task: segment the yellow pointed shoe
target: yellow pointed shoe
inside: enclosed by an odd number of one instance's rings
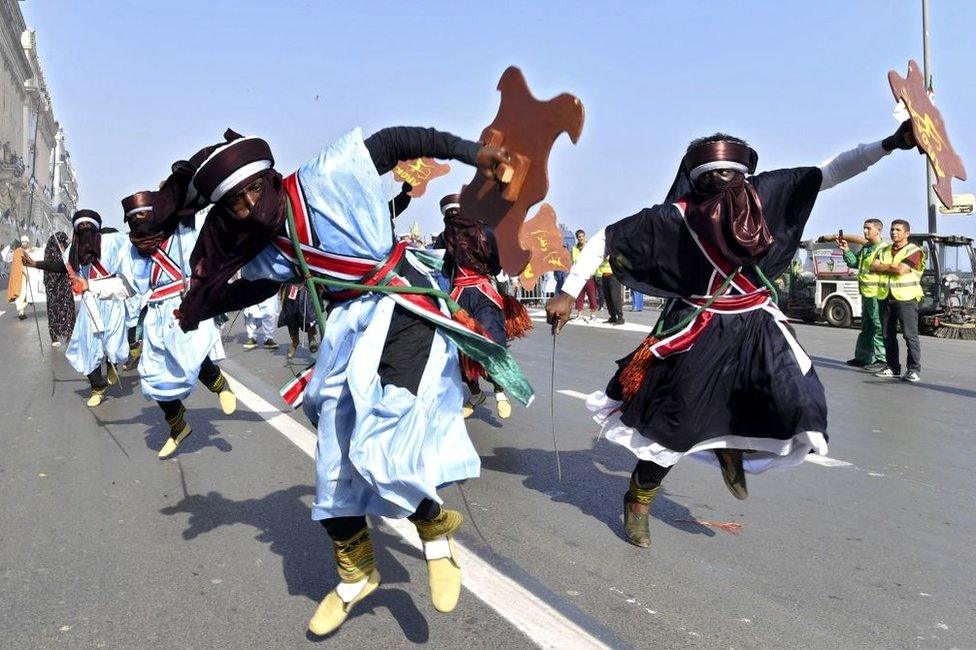
[[[117,370],[114,363],[108,363],[107,368],[106,379],[109,385],[113,385],[118,383],[119,378]]]
[[[325,636],[337,630],[346,619],[353,606],[360,602],[378,588],[381,578],[378,570],[374,568],[367,578],[366,582],[359,593],[347,603],[339,595],[336,589],[331,590],[320,603],[316,609],[308,624],[308,631],[318,636]]]
[[[234,413],[237,407],[237,399],[235,394],[227,386],[219,392],[218,396],[221,408],[224,414],[229,415]]]
[[[87,406],[91,408],[99,406],[104,400],[105,396],[107,392],[107,387],[105,388],[93,389],[90,397],[87,401]]]
[[[496,400],[496,411],[499,418],[506,419],[511,416],[512,409],[511,404],[506,395],[500,392],[495,394]]]
[[[477,407],[483,403],[487,399],[484,392],[480,392],[471,396],[462,408],[462,416],[466,419],[472,415]]]
[[[424,554],[428,569],[428,582],[432,603],[437,611],[446,613],[453,611],[459,599],[461,584],[461,572],[452,535],[463,524],[463,517],[459,511],[442,508],[438,516],[431,520],[413,520],[422,542]]]
[[[174,436],[172,433],[158,454],[159,459],[166,459],[172,456],[181,442],[192,433],[192,429],[188,424],[184,423],[182,430]]]
[[[431,600],[436,610],[443,613],[452,612],[456,607],[459,600],[461,587],[461,571],[452,537],[443,536],[431,541],[423,543],[428,570],[428,582]]]

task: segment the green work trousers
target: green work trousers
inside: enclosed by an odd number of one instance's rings
[[[855,354],[855,359],[864,365],[875,363],[886,363],[886,357],[881,325],[879,303],[878,299],[874,297],[867,297],[861,296],[862,311],[861,318],[861,331],[856,341]]]

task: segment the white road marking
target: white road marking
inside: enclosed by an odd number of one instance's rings
[[[803,461],[827,467],[849,467],[854,465],[846,461],[841,460],[815,454],[808,454]],[[566,390],[557,390],[556,392],[576,399],[583,400],[587,399],[587,394],[577,391],[565,389]]]
[[[584,393],[566,389],[568,390],[557,390],[558,393],[566,395],[577,399],[584,400],[586,399],[588,395]]]
[[[610,324],[598,321],[584,322],[578,318],[568,322],[567,325],[577,326],[589,328],[611,329],[619,331],[625,331],[645,333],[646,334],[651,332],[652,328],[649,326],[633,323],[626,323],[619,325]],[[534,322],[538,322],[542,323],[546,322],[545,317],[533,316],[531,318]]]
[[[455,540],[455,544],[463,570],[463,586],[541,648],[610,648],[514,580],[496,570],[484,560]],[[240,402],[263,419],[314,460],[317,439],[314,431],[278,409],[229,375],[224,372]],[[384,523],[395,531],[408,543],[419,550],[421,546],[415,527],[406,519],[398,520],[383,518]]]
[[[850,467],[854,465],[849,462],[815,454],[809,454],[805,457],[804,461],[827,467]]]

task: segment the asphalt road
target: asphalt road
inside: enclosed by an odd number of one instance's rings
[[[306,419],[276,398],[276,388],[309,360],[306,352],[289,365],[283,349],[242,351],[240,331],[228,335],[225,370],[249,390],[237,413],[224,417],[211,393],[198,390],[187,403],[194,432],[174,459],[162,462],[154,456],[168,432],[157,407],[142,397],[132,372],[95,411],[84,407],[88,384],[65,363],[63,350],[44,345],[41,357],[33,321],[17,321],[9,308],[0,317],[0,413],[0,648],[299,647],[312,643],[383,649],[429,643],[435,647],[518,648],[538,645],[661,648],[976,648],[976,497],[976,425],[976,343],[924,338],[922,383],[882,381],[845,365],[857,332],[801,325],[796,328],[827,388],[830,411],[830,456],[791,470],[749,477],[750,499],[741,503],[728,494],[716,469],[688,460],[672,471],[654,507],[652,549],[640,550],[623,541],[620,502],[634,458],[601,438],[577,395],[603,387],[616,359],[637,346],[654,314],[635,314],[635,327],[568,326],[557,343],[555,417],[563,480],[558,481],[549,416],[551,339],[542,326],[512,347],[538,392],[536,402],[503,424],[484,406],[467,422],[483,459],[482,478],[442,491],[446,501],[468,517],[460,540],[474,559],[464,564],[467,588],[454,614],[438,614],[429,603],[421,553],[391,522],[373,521],[383,585],[334,636],[323,641],[306,637],[305,624],[317,602],[337,581],[328,538],[308,514],[314,479]]]

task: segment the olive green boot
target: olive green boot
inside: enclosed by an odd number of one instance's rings
[[[649,531],[649,522],[652,503],[660,487],[660,483],[649,489],[639,488],[632,477],[628,490],[624,496],[624,523],[625,531],[629,541],[636,546],[645,548],[650,546],[652,542]]]
[[[715,451],[717,457],[720,465],[723,479],[730,493],[738,499],[745,500],[748,496],[745,473],[743,466],[743,454],[742,450],[734,449],[721,449]]]

